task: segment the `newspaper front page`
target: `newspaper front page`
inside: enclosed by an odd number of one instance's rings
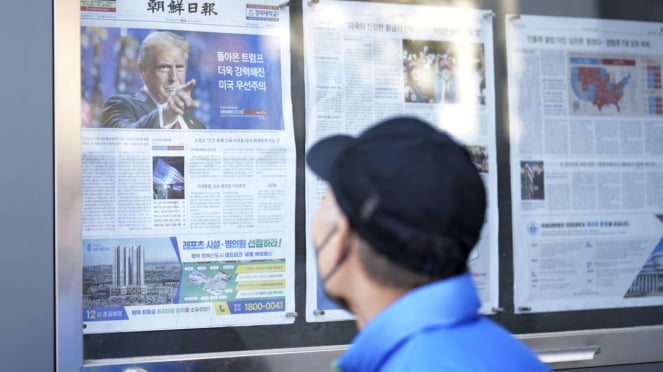
[[[289,12],[280,10],[277,2],[208,2],[117,1],[81,1],[82,151],[83,324],[85,333],[99,333],[289,323],[294,322],[294,249],[295,151],[290,92]],[[171,121],[168,116],[171,104],[189,105]]]
[[[493,61],[492,13],[484,10],[398,4],[385,4],[326,0],[319,3],[303,2],[306,85],[307,148],[321,138],[338,133],[357,134],[370,125],[394,115],[417,116],[448,132],[467,146],[484,180],[488,194],[489,206],[481,239],[473,251],[469,264],[482,301],[482,312],[489,313],[498,306],[497,253],[498,220],[496,193],[495,116]],[[309,244],[307,251],[307,293],[306,320],[312,322],[350,319],[350,315],[327,298],[319,281],[314,250]],[[310,222],[328,186],[309,171],[306,178],[307,233],[310,233]]]
[[[511,170],[516,312],[539,312],[656,305],[663,304],[663,164],[663,93],[661,76],[663,41],[660,24],[643,22],[531,16],[507,16],[507,28],[510,132],[511,138]]]

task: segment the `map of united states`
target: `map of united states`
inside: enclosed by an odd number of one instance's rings
[[[623,96],[625,88],[631,79],[629,74],[616,83],[608,71],[602,67],[579,67],[572,67],[571,74],[571,80],[573,91],[576,97],[581,100],[590,102],[600,110],[604,107],[610,105],[614,105],[619,113],[620,110],[619,103]]]

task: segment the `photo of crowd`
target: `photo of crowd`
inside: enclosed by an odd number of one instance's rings
[[[458,44],[440,41],[404,40],[403,42],[404,101],[414,103],[432,103],[439,104],[472,103],[482,105],[486,104],[485,52],[483,44],[473,43]]]

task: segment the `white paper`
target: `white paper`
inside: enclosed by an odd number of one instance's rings
[[[507,29],[512,206],[514,251],[515,301],[516,312],[538,312],[663,305],[663,225],[662,221],[663,207],[663,93],[661,79],[663,41],[660,24],[645,22],[511,15],[506,20]]]
[[[324,0],[317,4],[303,1],[307,124],[306,149],[321,138],[338,133],[357,134],[370,125],[394,115],[405,114],[417,116],[446,130],[466,145],[473,154],[488,191],[489,205],[481,239],[471,256],[470,265],[483,304],[481,311],[488,314],[498,304],[497,247],[498,216],[496,194],[495,100],[492,25],[492,16],[490,11],[426,6]],[[350,319],[351,315],[337,307],[324,296],[319,282],[314,251],[308,234],[306,320],[311,322]],[[307,169],[306,186],[307,233],[310,234],[310,221],[327,186]],[[457,83],[447,85],[434,74],[442,75],[443,66],[450,66]]]
[[[81,2],[82,102],[82,178],[83,320],[85,333],[96,333],[294,323],[294,265],[295,148],[290,89],[289,13],[278,8],[279,1],[264,1],[258,4],[243,1],[191,2],[117,1],[85,1]],[[197,79],[192,95],[200,105],[191,111],[208,129],[185,130],[105,127],[101,116],[102,106],[112,94],[132,95],[144,85],[136,67],[138,46],[147,34],[154,31],[172,31],[190,41],[186,79]]]

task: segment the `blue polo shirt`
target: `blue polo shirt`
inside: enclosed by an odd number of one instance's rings
[[[426,285],[410,291],[371,320],[355,338],[350,349],[343,354],[336,367],[344,372],[369,372],[373,371],[390,372],[467,371],[475,372],[518,371],[536,372],[550,370],[529,348],[496,323],[478,314],[480,303],[471,275],[467,273],[455,277]]]

